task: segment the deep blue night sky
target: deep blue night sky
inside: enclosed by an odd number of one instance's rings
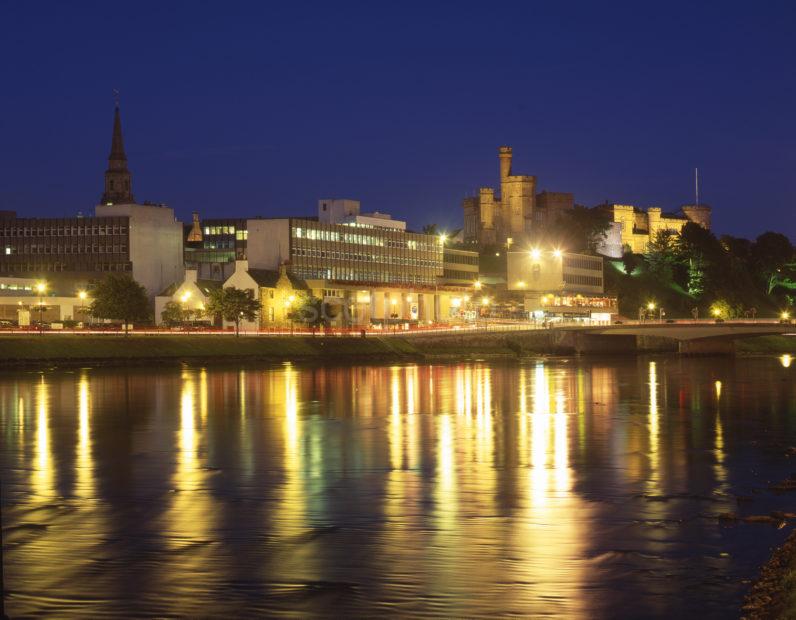
[[[0,208],[40,217],[90,212],[101,194],[113,114],[112,88],[120,89],[125,139],[137,199],[169,203],[184,220],[196,209],[205,217],[309,214],[320,197],[358,198],[366,210],[386,210],[418,227],[427,222],[461,226],[460,198],[481,185],[497,185],[497,146],[514,146],[514,173],[537,174],[539,189],[574,191],[576,202],[590,206],[604,200],[670,209],[693,200],[693,167],[700,167],[703,201],[713,205],[715,231],[751,237],[771,228],[796,239],[796,79],[796,9],[792,2],[733,3],[451,3],[436,7],[398,3],[156,2],[47,3],[0,0],[0,136]]]

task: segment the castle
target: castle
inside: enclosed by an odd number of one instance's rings
[[[500,197],[496,196],[493,188],[483,187],[478,190],[478,195],[464,198],[462,205],[464,213],[464,242],[485,246],[498,245],[510,246],[525,241],[531,232],[539,230],[558,219],[562,214],[574,208],[573,193],[543,191],[536,194],[536,176],[512,174],[512,147],[502,146],[499,150],[500,172]],[[676,213],[665,213],[655,206],[645,210],[629,205],[606,203],[594,208],[607,211],[612,224],[597,249],[600,254],[620,258],[625,250],[630,250],[636,253],[646,253],[649,244],[659,232],[666,230],[679,232],[688,221],[710,230],[711,208],[706,205],[685,205]]]
[[[662,231],[680,232],[687,222],[693,222],[709,230],[711,223],[711,208],[707,205],[683,205],[678,213],[664,213],[661,208],[651,207],[645,211],[631,205],[624,205],[607,203],[595,208],[608,211],[612,223],[604,238],[597,248],[598,253],[619,259],[626,250],[641,254],[647,251],[649,243]]]
[[[500,196],[496,197],[494,188],[484,187],[480,188],[477,196],[464,198],[462,206],[464,211],[464,242],[486,245],[516,243],[526,237],[531,230],[557,217],[560,212],[573,207],[573,197],[572,193],[542,192],[536,195],[536,176],[512,174],[512,147],[502,146],[499,150],[500,172]]]

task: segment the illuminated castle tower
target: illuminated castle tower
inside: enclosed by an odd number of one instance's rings
[[[462,205],[464,212],[464,235],[465,241],[486,245],[514,243],[521,242],[535,225],[537,200],[535,176],[512,174],[512,147],[502,145],[499,149],[500,196],[496,198],[494,189],[483,187],[478,190],[478,195],[465,198]],[[568,205],[571,209],[572,194],[555,194],[556,199],[568,198]],[[542,193],[543,197],[549,198],[549,193]]]

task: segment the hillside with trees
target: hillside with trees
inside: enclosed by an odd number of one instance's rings
[[[687,223],[679,234],[671,231],[663,231],[657,235],[644,255],[625,253],[621,260],[606,260],[605,276],[607,292],[619,296],[620,314],[635,318],[639,308],[651,302],[664,309],[668,317],[709,317],[734,318],[776,316],[793,307],[796,302],[796,259],[793,246],[787,237],[778,233],[766,232],[753,241],[729,236],[716,237],[713,233],[693,223]]]

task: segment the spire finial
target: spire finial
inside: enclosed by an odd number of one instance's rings
[[[119,109],[120,105],[120,91],[117,89],[113,89],[113,94],[115,106],[116,109]]]

